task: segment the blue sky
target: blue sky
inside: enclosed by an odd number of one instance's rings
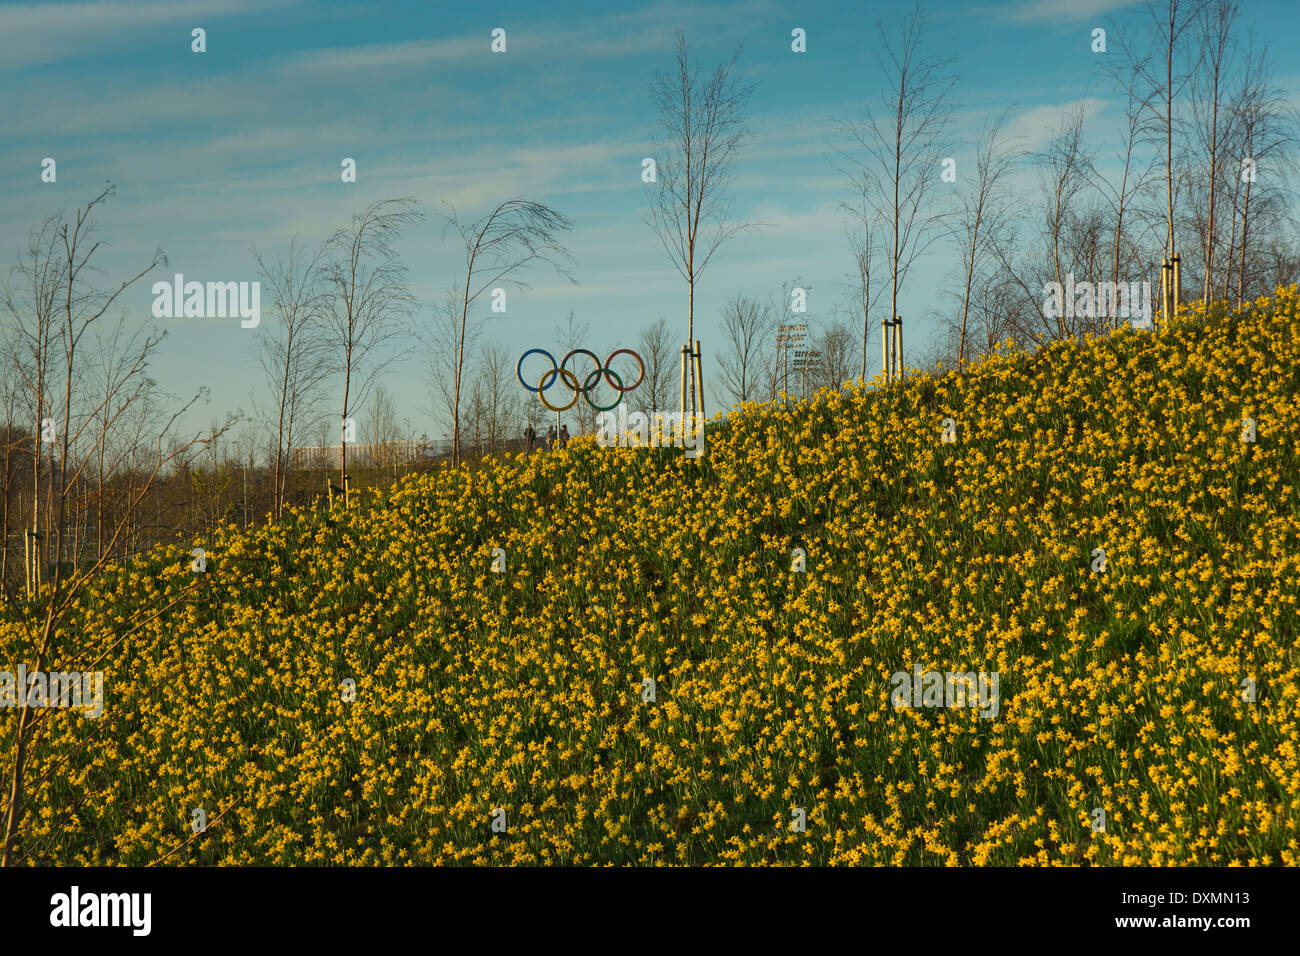
[[[315,243],[372,200],[414,195],[427,215],[448,201],[470,217],[515,194],[546,203],[570,217],[576,286],[548,271],[530,273],[531,292],[510,294],[507,314],[490,317],[486,335],[516,350],[551,345],[569,310],[591,327],[594,351],[635,345],[640,329],[662,315],[685,337],[686,288],[645,223],[641,166],[657,124],[648,94],[655,72],[672,67],[674,29],[682,28],[707,71],[743,42],[740,72],[757,85],[746,116],[752,135],[741,154],[733,189],[733,213],[771,225],[723,246],[697,289],[697,333],[708,357],[722,345],[717,331],[722,304],[737,292],[765,298],[798,273],[812,286],[808,315],[828,322],[853,264],[838,203],[850,195],[836,167],[837,119],[855,118],[882,90],[874,54],[877,17],[896,28],[902,4],[807,2],[597,3],[331,3],[284,0],[123,1],[0,5],[0,267],[8,268],[31,228],[57,209],[74,210],[110,179],[118,190],[99,216],[106,278],[138,270],[160,246],[171,263],[136,285],[124,301],[130,322],[156,323],[170,332],[153,370],[162,387],[178,393],[209,385],[212,403],[195,416],[196,428],[238,406],[249,412],[264,391],[251,353],[260,330],[242,330],[237,319],[151,319],[151,283],[181,271],[189,280],[255,280],[250,243],[272,252],[296,233]],[[1122,0],[991,0],[969,3],[929,3],[928,53],[955,58],[960,80],[953,93],[958,174],[971,158],[975,133],[985,119],[1009,106],[1011,129],[1030,148],[1043,144],[1064,105],[1087,99],[1089,139],[1104,153],[1122,109],[1089,47],[1091,30],[1133,23],[1133,5]],[[425,322],[464,258],[431,217],[409,230],[399,247]],[[1282,85],[1296,90],[1300,25],[1291,0],[1247,0],[1242,19],[1268,35]],[[414,434],[438,435],[424,362],[412,354],[383,380]],[[906,320],[942,305],[936,291],[954,266],[953,250],[938,245],[916,268],[899,306]],[[58,182],[40,182],[40,162],[48,155],[58,162]],[[358,182],[340,182],[341,158],[357,159]],[[207,53],[191,53],[190,30],[207,30]],[[507,30],[507,53],[489,52],[494,27]],[[790,32],[806,29],[808,53],[791,53]],[[908,345],[928,339],[927,323],[909,322]]]

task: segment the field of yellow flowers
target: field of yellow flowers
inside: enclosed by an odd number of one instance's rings
[[[702,459],[671,449],[614,449],[576,438],[567,451],[509,457],[411,479],[327,524],[315,514],[205,542],[207,573],[192,574],[189,547],[146,554],[94,585],[65,640],[124,636],[105,670],[104,716],[51,712],[34,768],[39,784],[17,853],[20,862],[73,864],[632,864],[1151,865],[1300,864],[1300,740],[1298,698],[1300,296],[1294,286],[1233,316],[1193,309],[1168,326],[998,355],[960,377],[941,370],[797,403],[750,405],[711,427]],[[1000,674],[1000,709],[992,720],[966,708],[894,708],[889,675],[916,667]],[[0,622],[0,653],[15,664],[33,656],[16,610]],[[0,754],[11,760],[16,711],[0,711]],[[792,549],[805,549],[806,571],[792,571]],[[1241,440],[1245,417],[1256,421],[1256,442]],[[954,422],[956,441],[941,441],[942,419]],[[1106,550],[1105,571],[1091,570],[1095,548]]]

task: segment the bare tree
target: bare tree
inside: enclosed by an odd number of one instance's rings
[[[1238,135],[1234,144],[1241,157],[1233,169],[1241,187],[1240,197],[1234,197],[1235,220],[1240,222],[1239,239],[1235,224],[1228,259],[1236,246],[1236,302],[1239,309],[1249,297],[1247,290],[1270,291],[1260,287],[1258,281],[1268,270],[1269,232],[1294,227],[1289,213],[1293,194],[1287,185],[1295,169],[1296,133],[1299,113],[1288,101],[1286,92],[1277,86],[1265,43],[1257,47],[1253,37],[1241,75],[1241,85],[1229,108]],[[1248,250],[1254,251],[1258,265],[1248,265]],[[1230,264],[1224,281],[1227,288],[1234,264]]]
[[[58,231],[63,223],[62,215],[51,217],[31,233],[19,263],[6,278],[4,293],[5,306],[11,325],[11,368],[22,383],[29,427],[36,443],[31,456],[32,504],[30,530],[26,532],[26,588],[29,599],[34,597],[40,582],[40,570],[45,561],[41,482],[46,447],[50,449],[52,470],[52,443],[40,441],[41,436],[48,433],[43,424],[47,418],[52,422],[50,385],[59,299],[65,279],[62,271],[65,265],[58,239]]]
[[[973,283],[982,276],[993,257],[990,246],[993,239],[1002,234],[1010,205],[1006,192],[1006,179],[1019,156],[1019,151],[999,140],[1006,116],[1005,111],[990,123],[986,123],[977,140],[974,187],[962,198],[962,208],[959,218],[961,237],[961,263],[964,281],[961,304],[958,350],[958,370],[965,369],[967,332]]]
[[[385,353],[403,332],[398,322],[412,311],[415,301],[408,290],[406,271],[392,246],[405,226],[419,218],[412,199],[379,200],[353,216],[351,226],[338,230],[327,242],[326,256],[331,257],[324,269],[325,314],[343,383],[340,447],[340,469],[345,508],[348,504],[346,423],[356,409],[364,405],[368,390],[394,357]]]
[[[854,269],[850,277],[850,297],[862,317],[861,380],[865,383],[867,376],[867,354],[871,328],[870,317],[880,293],[879,284],[873,290],[872,279],[875,274],[879,257],[879,231],[869,200],[865,180],[859,176],[855,181],[857,192],[854,203],[842,202],[840,207],[853,216],[853,225],[845,230],[853,256]]]
[[[1264,287],[1270,290],[1300,282],[1300,244],[1284,236],[1275,234],[1264,253],[1265,269],[1263,280]],[[1292,222],[1292,234],[1300,233],[1300,224]]]
[[[1146,271],[1141,250],[1133,235],[1136,230],[1131,221],[1134,203],[1148,187],[1152,164],[1138,165],[1135,157],[1142,135],[1142,115],[1147,106],[1138,100],[1133,83],[1125,86],[1125,130],[1121,153],[1116,158],[1120,161],[1121,172],[1118,184],[1113,184],[1094,167],[1093,185],[1109,206],[1110,216],[1114,224],[1111,261],[1110,280],[1118,286],[1122,271],[1145,275]]]
[[[278,519],[285,505],[285,494],[293,449],[314,428],[323,414],[316,398],[330,372],[330,343],[323,333],[326,302],[323,295],[321,261],[326,251],[324,246],[311,253],[300,246],[295,236],[290,241],[287,253],[268,265],[254,246],[252,251],[268,296],[271,314],[279,320],[273,329],[266,329],[259,338],[258,359],[273,399],[274,430],[272,451],[273,515]]]
[[[460,462],[460,402],[466,355],[465,347],[470,311],[482,295],[504,283],[522,290],[530,288],[519,278],[519,273],[532,264],[545,263],[575,284],[576,280],[564,264],[573,258],[559,241],[559,233],[572,227],[572,221],[547,205],[513,197],[497,205],[489,214],[472,223],[462,223],[454,207],[449,204],[443,231],[454,229],[464,245],[466,271],[459,311],[460,330],[454,367],[452,413],[452,464]]]
[[[1041,221],[1046,247],[1048,270],[1054,281],[1064,288],[1067,281],[1066,273],[1072,271],[1067,248],[1072,225],[1078,221],[1082,195],[1089,189],[1092,163],[1084,148],[1084,108],[1080,102],[1062,111],[1061,124],[1057,132],[1035,158],[1040,174],[1040,190],[1042,198]],[[1069,309],[1061,308],[1055,319],[1054,337],[1062,340],[1075,332]]]
[[[94,331],[93,366],[93,399],[96,409],[92,446],[95,450],[94,474],[96,491],[96,558],[103,555],[104,534],[113,517],[107,501],[111,476],[120,472],[131,450],[131,433],[121,426],[131,420],[131,412],[138,409],[148,415],[157,383],[145,375],[152,354],[167,333],[152,333],[142,326],[129,331],[124,315],[106,337]],[[110,435],[122,434],[129,442],[111,442]]]
[[[485,435],[488,451],[493,454],[499,453],[505,446],[506,441],[517,434],[518,389],[514,386],[515,366],[506,347],[493,343],[480,347],[477,379],[480,384]]]
[[[117,379],[121,385],[83,414],[74,413],[74,397],[85,393],[79,362],[82,340],[129,287],[166,259],[159,250],[145,269],[105,291],[89,286],[88,276],[98,270],[91,263],[100,243],[92,241],[94,212],[114,190],[110,184],[69,220],[61,214],[47,220],[31,245],[36,250],[37,280],[24,283],[37,296],[36,307],[49,300],[45,277],[55,276],[61,289],[52,297],[57,306],[51,320],[58,330],[50,340],[59,363],[51,391],[60,396],[60,419],[53,423],[49,515],[54,542],[51,581],[34,593],[30,608],[35,650],[33,672],[47,672],[51,663],[62,664],[64,670],[88,671],[130,633],[119,635],[112,644],[86,640],[63,626],[85,589],[104,570],[108,555],[161,470],[200,439],[178,444],[179,451],[162,452],[175,422],[203,395],[202,391],[161,427],[153,470],[141,481],[100,556],[87,568],[67,571],[63,557],[69,529],[69,502],[85,468],[95,460],[98,443],[108,440],[108,435],[94,433],[100,405],[120,403],[122,390],[132,390],[148,356],[150,337],[141,344],[135,361],[126,363],[134,371]],[[14,735],[0,866],[12,863],[26,804],[27,769],[49,708],[32,707],[24,694]],[[57,763],[35,780],[35,787],[49,780]],[[92,443],[74,459],[73,451],[89,437]],[[74,667],[65,666],[79,655],[84,659]]]
[[[652,147],[656,164],[656,183],[649,189],[647,221],[661,241],[666,254],[688,286],[687,346],[694,347],[694,289],[715,253],[728,238],[760,224],[732,221],[728,193],[740,148],[747,134],[741,115],[755,87],[741,84],[734,71],[742,48],[737,47],[730,61],[717,67],[708,80],[702,80],[699,67],[691,65],[686,37],[681,30],[675,32],[677,61],[674,73],[658,73],[650,94],[666,139],[654,138]],[[690,391],[690,414],[697,414],[697,392],[702,395],[702,383],[696,383],[694,363],[688,363],[687,379]]]
[[[461,388],[462,355],[472,354],[483,329],[483,319],[465,318],[462,313],[463,296],[460,286],[456,284],[445,292],[442,302],[434,306],[434,317],[425,343],[426,359],[430,374],[431,394],[435,404],[435,414],[445,414],[445,422],[459,433],[461,424],[457,409],[459,392]],[[457,439],[451,438],[454,446]]]
[[[221,422],[214,417],[209,424],[209,436],[202,453],[196,457],[197,467],[190,471],[195,522],[203,537],[210,537],[234,512],[235,468],[231,463],[230,443]]]
[[[6,370],[0,377],[0,414],[4,423],[4,432],[0,440],[0,535],[3,539],[0,543],[0,598],[8,598],[11,594],[9,583],[10,563],[9,559],[11,534],[16,525],[20,538],[23,533],[21,510],[20,478],[26,464],[25,459],[35,455],[37,436],[29,429],[18,427],[21,392],[18,376],[8,371],[12,358],[7,337],[0,344],[0,367]]]
[[[167,417],[166,405],[177,398],[161,392],[150,382],[150,387],[141,390],[140,395],[109,423],[114,438],[110,446],[120,449],[111,466],[106,463],[105,496],[107,503],[102,534],[97,527],[96,557],[126,556],[141,551],[146,533],[154,540],[168,532],[174,534],[185,525],[181,522],[163,518],[167,494],[162,484],[150,490],[150,500],[144,500],[134,508],[130,506],[138,486],[149,472],[152,436],[157,435]],[[103,533],[111,534],[120,525],[122,530],[113,549],[103,540]],[[152,517],[145,516],[146,508],[152,508]]]
[[[1094,167],[1084,147],[1082,104],[1077,103],[1062,110],[1060,125],[1049,141],[1033,158],[1039,177],[1038,199],[1028,226],[1033,234],[1027,242],[1018,242],[1018,220],[1009,214],[997,217],[997,228],[985,231],[984,268],[977,272],[970,288],[960,293],[958,315],[953,321],[953,364],[963,364],[970,347],[970,312],[983,293],[978,291],[982,283],[1011,293],[1015,302],[1006,302],[1008,322],[998,322],[1017,346],[1030,347],[1075,335],[1084,329],[1096,332],[1108,318],[1090,314],[1085,302],[1078,311],[1065,307],[1070,293],[1070,274],[1093,277],[1096,282],[1111,272],[1111,219],[1099,201],[1092,182]],[[1043,297],[1049,283],[1060,283],[1062,306],[1058,314],[1050,314]],[[960,332],[965,315],[967,334]]]
[[[483,455],[484,447],[487,402],[480,368],[472,365],[467,380],[468,387],[466,391],[468,413],[463,423],[466,427],[467,432],[472,438],[471,446],[473,458],[479,458]]]
[[[377,384],[371,398],[366,436],[372,450],[371,460],[374,467],[379,470],[391,469],[396,477],[397,457],[395,446],[402,436],[395,405],[391,396],[382,384]]]
[[[952,61],[924,57],[921,48],[927,19],[918,2],[903,20],[901,38],[897,45],[891,41],[882,22],[876,22],[880,38],[877,55],[886,85],[879,110],[867,110],[861,121],[840,121],[840,127],[867,156],[863,160],[841,149],[850,164],[847,170],[860,194],[868,196],[877,220],[885,224],[890,246],[886,254],[890,271],[890,317],[898,316],[898,295],[911,265],[942,234],[943,213],[936,211],[932,187],[939,179],[933,164],[947,151],[945,140],[952,114],[946,98],[959,77],[947,71]]]
[[[989,282],[981,286],[972,304],[972,321],[980,336],[978,347],[979,353],[984,356],[991,355],[997,345],[1008,340],[1014,340],[1016,330],[1029,324],[1028,313],[1036,319],[1038,315],[1038,303],[1018,298],[1016,280],[1005,272],[1001,272]]]
[[[1175,230],[1175,165],[1174,142],[1180,135],[1181,118],[1174,107],[1194,71],[1189,52],[1181,41],[1185,32],[1195,23],[1204,0],[1148,0],[1145,7],[1148,23],[1147,45],[1125,43],[1121,45],[1123,55],[1118,59],[1116,76],[1128,89],[1134,102],[1141,103],[1145,110],[1144,132],[1151,140],[1161,142],[1164,148],[1166,233],[1164,254],[1170,258],[1177,252]]]
[[[671,388],[672,354],[671,335],[666,319],[660,318],[640,332],[639,351],[645,365],[645,377],[639,389],[634,393],[637,397],[637,408],[644,413],[667,410]]]
[[[990,279],[986,286],[973,295],[973,303],[986,303],[988,291],[995,289],[1005,296],[1003,320],[997,321],[980,320],[983,328],[996,327],[1001,335],[996,341],[1009,340],[1017,346],[1028,348],[1060,334],[1060,324],[1046,316],[1043,298],[1044,283],[1054,275],[1049,245],[1045,256],[1036,236],[1022,241],[1018,225],[1013,222],[1008,225],[1004,235],[995,238],[989,245],[1000,267]],[[955,365],[957,324],[952,323],[954,347],[950,357]],[[1033,252],[1024,251],[1028,245]]]
[[[759,385],[759,368],[766,345],[775,325],[772,304],[738,294],[727,301],[723,311],[723,335],[728,351],[718,358],[723,386],[733,404],[749,402],[757,398]]]
[[[820,354],[820,380],[816,382],[817,386],[835,390],[840,389],[852,377],[853,359],[854,334],[837,316],[829,326],[823,327],[815,341],[815,348]]]
[[[1223,152],[1230,134],[1224,107],[1234,65],[1233,31],[1239,12],[1239,0],[1209,0],[1199,10],[1196,25],[1196,39],[1199,46],[1199,68],[1193,72],[1190,97],[1194,133],[1205,164],[1205,204],[1201,246],[1203,281],[1202,299],[1208,303],[1211,294],[1218,234],[1221,224],[1217,215],[1221,200],[1220,187],[1224,172]]]

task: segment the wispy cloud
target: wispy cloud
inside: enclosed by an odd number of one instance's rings
[[[1050,141],[1060,127],[1063,113],[1075,107],[1082,107],[1084,122],[1094,117],[1103,109],[1103,102],[1092,98],[1084,98],[1057,105],[1045,105],[1034,107],[1015,116],[1009,124],[1005,135],[1008,140],[1017,140],[1020,148],[1030,151],[1038,149]]]
[[[352,73],[383,75],[399,71],[480,60],[487,66],[491,66],[487,34],[481,36],[415,40],[331,47],[291,52],[276,58],[276,64],[285,75],[310,75],[325,74],[335,76]]]
[[[201,20],[255,12],[264,13],[269,7],[289,5],[293,0],[127,0],[74,0],[70,2],[19,3],[0,6],[0,70],[13,70],[70,59],[97,48],[113,47],[131,42],[138,30],[168,24],[202,25]]]
[[[1077,22],[1093,18],[1117,10],[1134,6],[1139,0],[1030,0],[1018,4],[1010,13],[1010,19],[1022,22],[1040,22],[1044,21],[1065,22]]]

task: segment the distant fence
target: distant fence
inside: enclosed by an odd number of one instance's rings
[[[451,439],[429,439],[370,444],[347,444],[349,467],[397,467],[449,457],[452,450]],[[291,455],[291,467],[300,470],[336,470],[341,468],[339,445],[325,446],[306,446],[293,449]],[[519,452],[527,450],[527,443],[521,438],[506,438],[497,440],[494,447],[484,438],[467,437],[462,439],[462,454],[473,457],[493,451],[504,452]],[[542,448],[542,439],[539,434],[535,447]]]
[[[434,441],[407,440],[395,442],[364,444],[347,444],[349,467],[391,467],[395,465],[405,465],[450,453],[450,440]],[[306,470],[325,470],[341,468],[342,451],[340,445],[300,447],[293,449],[291,460],[294,468]]]

